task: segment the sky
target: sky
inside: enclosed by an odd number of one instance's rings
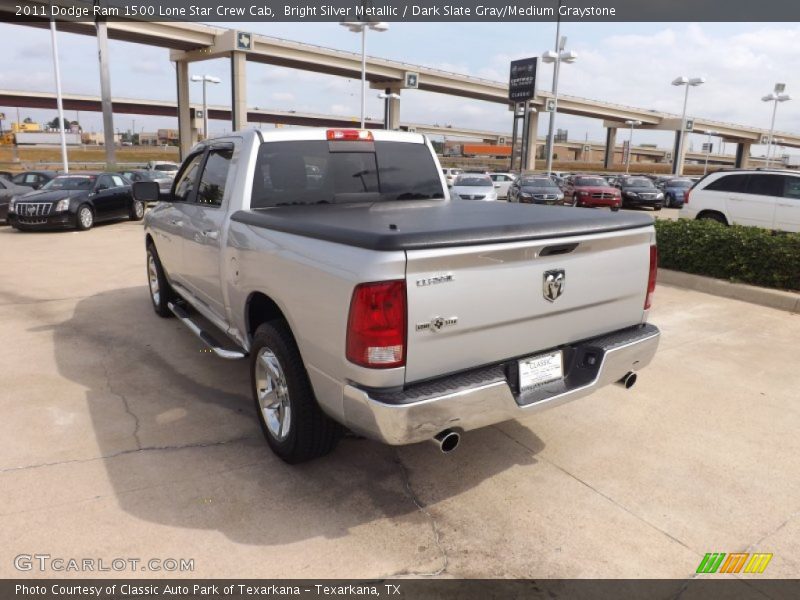
[[[788,94],[800,89],[796,66],[800,61],[800,23],[751,24],[747,23],[563,23],[561,33],[568,37],[567,48],[578,52],[578,61],[561,69],[559,93],[681,114],[684,90],[669,85],[676,76],[705,76],[707,83],[690,91],[688,115],[769,129],[772,107],[760,100],[779,82],[786,83]],[[371,55],[506,82],[510,60],[538,55],[554,46],[555,23],[391,23],[388,32],[368,32],[367,53]],[[248,63],[248,106],[355,116],[359,113],[360,81],[264,65]],[[176,93],[174,69],[167,50],[111,40],[110,49],[112,97],[175,101]],[[55,91],[49,31],[0,22],[0,90]],[[501,105],[414,90],[402,91],[401,121],[510,132],[512,115]],[[62,32],[58,43],[64,93],[100,95],[96,39]],[[359,53],[360,37],[333,23],[228,23],[223,26]],[[209,87],[209,104],[230,105],[230,69],[227,59],[190,64],[190,74],[209,74],[222,78],[222,84]],[[556,127],[568,130],[570,139],[604,142],[602,121],[559,114]],[[176,127],[176,119],[127,115],[117,115],[114,126],[120,130],[153,131],[160,127]],[[800,132],[800,90],[797,101],[780,104],[775,131]],[[633,143],[654,143],[664,148],[672,146],[672,133],[639,131]],[[367,90],[367,116],[382,117],[383,105],[375,90]],[[86,131],[101,130],[101,114],[82,113],[79,120]],[[540,64],[537,87],[549,91],[552,83],[552,67]],[[52,120],[56,111],[23,110],[21,115],[39,121]],[[231,126],[226,121],[211,121],[211,134],[222,133]],[[191,85],[191,101],[201,103],[201,85]],[[698,150],[707,137],[693,134],[689,144]],[[539,118],[539,135],[546,134],[547,118]],[[0,107],[11,119],[16,119],[15,107]],[[763,148],[755,147],[753,154],[763,154]],[[621,132],[617,143],[628,137]]]

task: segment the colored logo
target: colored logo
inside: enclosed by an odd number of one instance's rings
[[[731,553],[726,555],[726,553],[707,553],[701,561],[695,573],[712,574],[718,573],[722,574],[749,573],[758,574],[763,573],[773,556],[773,553]]]

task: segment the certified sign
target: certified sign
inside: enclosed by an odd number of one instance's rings
[[[535,95],[538,57],[530,58],[512,61],[510,65],[509,92],[509,100],[516,102],[522,102],[532,99]]]

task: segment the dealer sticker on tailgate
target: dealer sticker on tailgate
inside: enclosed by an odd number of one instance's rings
[[[556,380],[563,377],[562,351],[556,351],[547,354],[519,360],[519,383],[521,392],[541,384]]]

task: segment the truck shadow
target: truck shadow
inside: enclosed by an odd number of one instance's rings
[[[54,327],[54,348],[60,375],[85,387],[89,414],[113,493],[121,508],[136,518],[173,527],[218,531],[237,542],[258,545],[278,545],[322,536],[332,538],[344,536],[359,525],[387,518],[422,518],[418,504],[429,507],[460,494],[514,466],[534,464],[544,444],[524,426],[512,423],[504,427],[516,441],[492,427],[466,434],[457,452],[443,456],[432,444],[394,448],[349,435],[331,455],[303,465],[289,467],[272,454],[261,436],[249,390],[247,361],[224,361],[203,350],[199,341],[174,319],[158,319],[151,309],[146,286],[104,292],[81,300],[70,319]]]

